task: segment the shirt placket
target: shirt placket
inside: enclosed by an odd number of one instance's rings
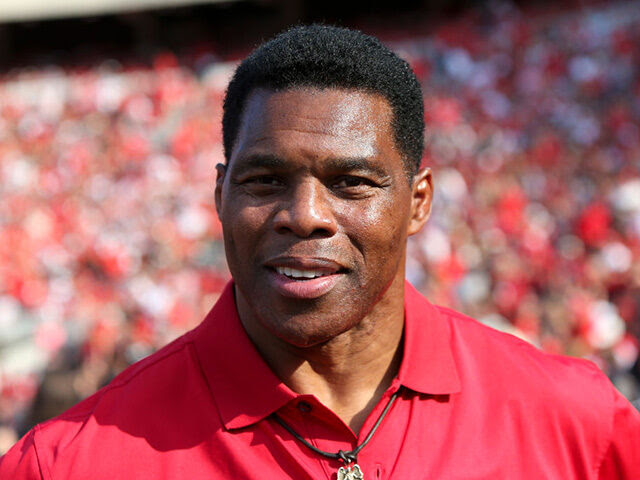
[[[340,450],[348,451],[354,448],[356,444],[356,439],[352,431],[343,423],[341,419],[323,405],[313,396],[302,395],[294,404],[286,409],[286,416],[284,420],[288,422],[294,419],[296,420],[288,425],[313,446],[328,453],[335,454]],[[306,447],[298,441],[301,447],[316,460],[319,468],[324,474],[323,476],[329,480],[335,480],[337,471],[343,464],[340,460],[329,458]]]

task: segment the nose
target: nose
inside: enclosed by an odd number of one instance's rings
[[[284,201],[274,217],[274,229],[280,234],[292,233],[299,237],[304,238],[315,236],[327,237],[332,236],[337,232],[337,224],[326,188],[320,181],[308,180],[291,187],[291,194]]]

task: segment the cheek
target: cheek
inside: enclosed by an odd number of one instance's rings
[[[223,224],[223,228],[232,232],[237,242],[241,243],[243,239],[248,240],[247,236],[252,236],[264,230],[266,224],[269,216],[269,209],[264,207],[250,206],[246,206],[242,208],[231,208],[225,212]]]
[[[222,216],[223,236],[228,262],[231,268],[234,264],[244,263],[249,259],[256,250],[254,247],[257,243],[258,239],[263,233],[265,228],[266,222],[265,212],[261,209],[256,207],[246,207],[242,208],[230,208],[225,210]]]
[[[392,257],[396,257],[405,250],[399,247],[406,241],[408,224],[408,209],[403,202],[384,201],[370,205],[366,208],[350,212],[344,217],[350,224],[354,233],[353,239],[367,262],[374,262],[380,264],[392,261]]]

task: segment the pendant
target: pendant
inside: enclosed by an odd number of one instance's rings
[[[353,468],[351,465],[346,465],[346,467],[340,467],[337,474],[337,480],[363,480],[364,478],[361,469],[358,464],[353,464]]]

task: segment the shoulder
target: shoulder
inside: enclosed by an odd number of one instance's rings
[[[558,432],[577,441],[581,438],[609,438],[611,434],[616,398],[620,396],[606,376],[594,363],[583,359],[546,353],[529,343],[512,335],[498,331],[462,314],[446,308],[438,307],[438,311],[449,324],[451,331],[451,345],[462,386],[462,394],[472,394],[479,406],[485,404],[496,418],[502,415],[511,418],[535,418],[537,426],[548,432]]]
[[[63,422],[82,422],[95,415],[120,417],[126,415],[128,411],[135,411],[140,408],[148,409],[150,400],[156,403],[173,396],[177,387],[188,382],[192,373],[197,366],[197,361],[192,352],[188,334],[179,338],[151,355],[132,365],[118,375],[107,385],[99,390],[94,394],[57,417],[40,425],[41,431],[47,431],[55,428],[56,424]]]
[[[593,362],[584,359],[547,353],[533,345],[513,335],[499,331],[483,324],[474,319],[448,308],[436,307],[439,313],[449,324],[451,332],[451,347],[462,377],[471,375],[483,377],[490,374],[492,381],[502,387],[506,381],[512,388],[516,387],[526,390],[533,389],[539,396],[550,390],[561,398],[555,397],[556,401],[566,396],[573,397],[593,391],[601,393],[596,396],[605,403],[610,402],[612,398],[602,398],[602,388],[610,384],[609,380]]]
[[[609,451],[615,450],[616,465],[625,465],[629,470],[635,461],[629,458],[636,456],[640,434],[640,415],[615,388],[601,370],[592,362],[582,359],[545,353],[522,339],[496,330],[450,309],[438,307],[438,311],[451,327],[451,346],[461,383],[461,391],[457,400],[460,411],[471,408],[485,421],[499,427],[501,432],[516,432],[519,443],[535,445],[543,442],[560,450],[571,451],[576,464],[600,466]],[[626,425],[628,432],[622,435],[620,425]]]
[[[16,468],[19,464],[37,466],[45,479],[50,477],[45,473],[51,468],[51,478],[90,478],[76,476],[81,472],[88,474],[100,463],[101,472],[115,471],[118,456],[106,456],[98,452],[111,451],[127,451],[133,456],[143,456],[148,449],[165,450],[169,441],[179,442],[185,446],[198,442],[203,435],[220,425],[216,409],[201,374],[199,363],[192,344],[193,330],[152,355],[129,367],[102,389],[57,417],[38,425],[10,450],[0,466],[0,473],[4,474],[3,469]],[[172,431],[171,439],[166,435]],[[75,476],[71,476],[72,467]],[[109,465],[100,462],[114,463]],[[17,478],[33,478],[27,476]]]

